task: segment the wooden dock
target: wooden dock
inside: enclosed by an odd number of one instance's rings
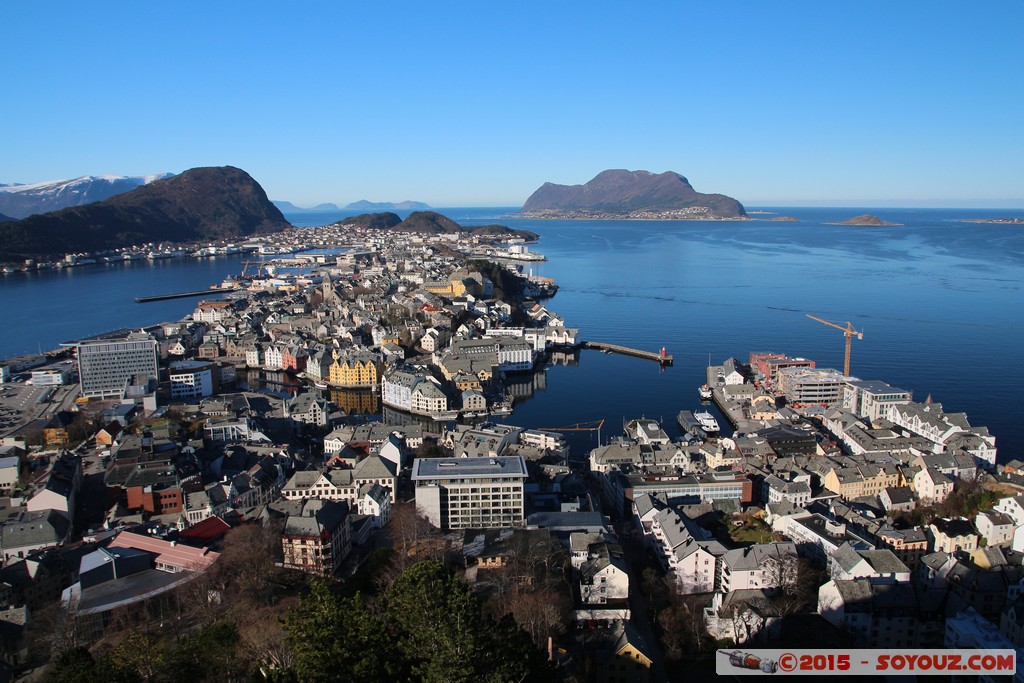
[[[614,344],[599,342],[583,342],[580,348],[598,350],[641,358],[655,361],[664,366],[669,366],[673,365],[673,356],[660,352],[651,352],[632,348]]]

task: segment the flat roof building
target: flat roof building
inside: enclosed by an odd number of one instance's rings
[[[435,526],[444,530],[472,528],[507,528],[521,526],[525,523],[524,486],[527,476],[526,462],[523,456],[484,458],[443,458],[415,459],[411,478],[415,482],[417,508]]]
[[[79,341],[73,344],[77,349],[78,368],[82,395],[89,398],[122,398],[129,382],[136,375],[159,378],[158,359],[158,342],[146,333],[123,333]]]

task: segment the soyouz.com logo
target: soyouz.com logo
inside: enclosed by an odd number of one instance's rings
[[[780,674],[803,675],[863,675],[867,674],[886,675],[946,675],[959,673],[997,675],[1013,675],[1016,671],[1016,652],[1011,649],[975,650],[963,649],[917,649],[895,650],[864,649],[822,650],[743,649],[730,649],[717,652],[716,672],[721,675],[775,675]]]

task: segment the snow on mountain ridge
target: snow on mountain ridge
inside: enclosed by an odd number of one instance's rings
[[[69,179],[60,179],[28,183],[20,183],[0,184],[0,192],[23,192],[52,187],[56,189],[80,183],[99,181],[115,182],[120,181],[137,181],[137,185],[149,184],[154,181],[173,176],[172,172],[140,176],[108,175],[92,176],[85,176]]]
[[[36,213],[43,213],[102,200],[134,189],[139,186],[172,176],[171,172],[141,176],[106,175],[96,176],[83,176],[71,179],[65,179],[19,184],[0,185],[0,213],[17,218],[23,218]]]

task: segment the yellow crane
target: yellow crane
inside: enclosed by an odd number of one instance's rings
[[[840,325],[808,314],[804,314],[809,318],[816,321],[844,332],[845,340],[844,375],[849,376],[850,374],[851,344],[852,337],[856,335],[858,339],[863,339],[863,332],[855,330],[850,322],[846,322],[846,327]]]

